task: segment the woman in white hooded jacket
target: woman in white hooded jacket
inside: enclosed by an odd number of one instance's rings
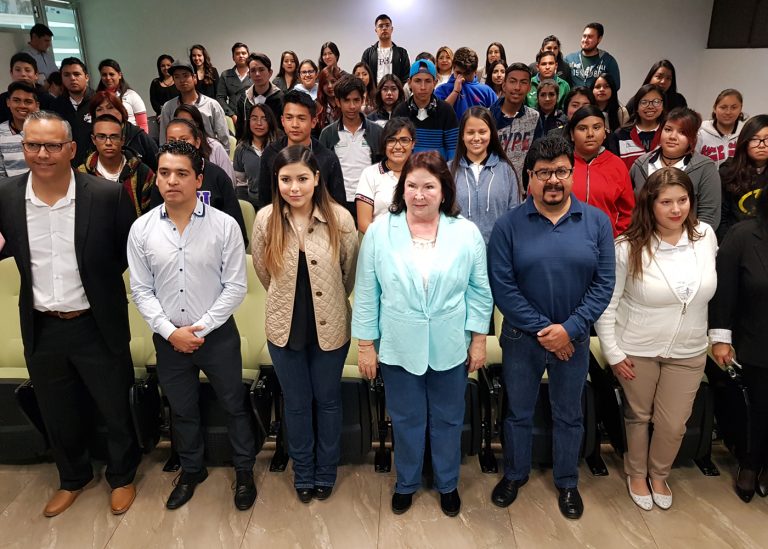
[[[611,302],[595,326],[603,354],[623,389],[627,405],[624,418],[627,437],[627,449],[624,459],[629,495],[639,507],[649,511],[655,504],[664,510],[672,506],[672,493],[667,483],[673,461],[678,453],[704,369],[706,357],[708,304],[715,292],[717,281],[715,262],[717,243],[714,231],[710,226],[697,220],[693,186],[687,174],[678,168],[666,167],[653,173],[640,192],[630,226],[616,241],[616,282]],[[650,422],[654,427],[652,439],[649,430]]]
[[[697,152],[713,160],[718,168],[721,164],[734,155],[736,142],[744,124],[745,116],[742,110],[743,102],[742,94],[737,90],[729,88],[719,93],[713,106],[712,119],[703,122],[698,133],[696,148]]]

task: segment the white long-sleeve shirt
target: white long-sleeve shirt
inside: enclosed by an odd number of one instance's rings
[[[130,230],[127,251],[133,299],[139,311],[152,330],[166,339],[180,326],[204,326],[196,335],[202,338],[225,323],[243,301],[247,290],[244,243],[239,226],[232,217],[199,201],[182,235],[167,215],[164,204],[155,208],[137,220]]]

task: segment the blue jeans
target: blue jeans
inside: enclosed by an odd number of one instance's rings
[[[341,378],[345,359],[349,348],[349,342],[334,351],[324,351],[316,344],[306,347],[301,351],[295,351],[285,347],[279,347],[268,341],[268,348],[282,389],[289,456],[293,461],[295,488],[331,487],[335,484],[339,459],[342,423]],[[317,439],[315,439],[315,424],[317,429]]]
[[[436,371],[429,368],[425,374],[418,376],[410,373],[401,367],[380,363],[385,389],[387,408],[392,421],[394,441],[394,457],[397,475],[395,491],[404,494],[414,493],[420,488],[425,445],[425,439],[428,423],[430,439],[435,488],[441,493],[447,493],[457,489],[461,459],[461,435],[465,411],[465,394],[468,374],[464,363],[445,371]]]
[[[524,333],[504,323],[500,339],[502,350],[503,375],[507,399],[507,408],[504,423],[504,438],[505,477],[510,480],[521,480],[528,477],[531,467],[533,417],[540,384],[545,368],[547,369],[553,424],[553,473],[555,485],[559,488],[575,488],[578,483],[578,463],[583,434],[582,394],[588,370],[589,358],[589,335],[580,341],[572,341],[575,351],[573,356],[567,361],[561,361],[541,346],[536,336]]]

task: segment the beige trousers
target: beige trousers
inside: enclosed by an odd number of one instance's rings
[[[696,394],[702,379],[706,358],[706,352],[696,357],[685,359],[636,357],[628,356],[634,365],[635,380],[619,379],[626,401],[624,416],[628,447],[624,457],[625,473],[632,478],[643,478],[650,477],[657,480],[665,480],[669,475],[672,465],[679,450]],[[653,423],[653,434],[649,444],[649,423]]]

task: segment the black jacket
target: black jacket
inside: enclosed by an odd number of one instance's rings
[[[334,200],[343,207],[346,203],[346,196],[343,175],[338,158],[334,152],[326,148],[316,139],[312,137],[311,142],[312,151],[318,162],[322,180]],[[288,138],[284,137],[279,140],[270,144],[262,153],[259,180],[258,203],[260,208],[272,203],[272,196],[276,186],[272,173],[275,158],[280,151],[287,146]]]
[[[83,99],[76,109],[73,106],[66,91],[60,96],[56,98],[52,107],[54,111],[67,121],[69,122],[72,128],[73,138],[77,146],[76,154],[72,162],[74,169],[83,163],[93,148],[91,139],[92,127],[92,122],[89,110],[89,105],[94,92],[91,88],[86,88],[85,94]]]
[[[128,353],[130,337],[126,291],[123,281],[123,273],[127,267],[126,248],[129,230],[136,216],[131,198],[122,185],[86,174],[75,172],[75,250],[80,277],[94,318],[107,346],[115,353]],[[19,301],[21,331],[25,354],[28,358],[35,349],[34,307],[29,242],[27,228],[25,194],[29,173],[0,180],[0,231],[6,240],[2,256],[13,256],[20,272],[21,286]]]
[[[250,85],[239,92],[236,98],[234,107],[237,118],[236,127],[236,137],[241,138],[244,126],[248,121],[253,105],[250,100],[253,96],[253,85]],[[270,89],[267,93],[265,105],[271,109],[278,122],[278,127],[282,130],[281,119],[283,108],[283,92],[273,84],[270,83]]]
[[[123,147],[129,150],[141,159],[142,162],[148,166],[155,172],[157,171],[157,157],[158,147],[154,140],[148,136],[144,130],[130,122],[126,122],[124,128],[124,140]]]
[[[404,84],[408,79],[411,65],[407,50],[398,46],[393,41],[392,46],[392,73],[397,76]],[[378,62],[378,42],[364,50],[361,60],[367,64],[373,72],[372,76],[375,80],[377,78]]]
[[[201,188],[197,192],[199,197],[207,204],[233,217],[240,227],[243,236],[245,248],[248,246],[248,235],[239,203],[234,190],[233,184],[228,175],[218,166],[206,160],[203,170],[203,180]],[[150,209],[163,203],[163,199],[157,186],[154,186],[150,200]]]
[[[764,340],[768,331],[768,228],[763,220],[751,219],[738,224],[729,230],[718,251],[716,262],[718,283],[715,295],[709,304],[709,329],[728,329],[732,331],[732,343],[739,361],[744,364],[768,368],[768,356],[765,351]]]

